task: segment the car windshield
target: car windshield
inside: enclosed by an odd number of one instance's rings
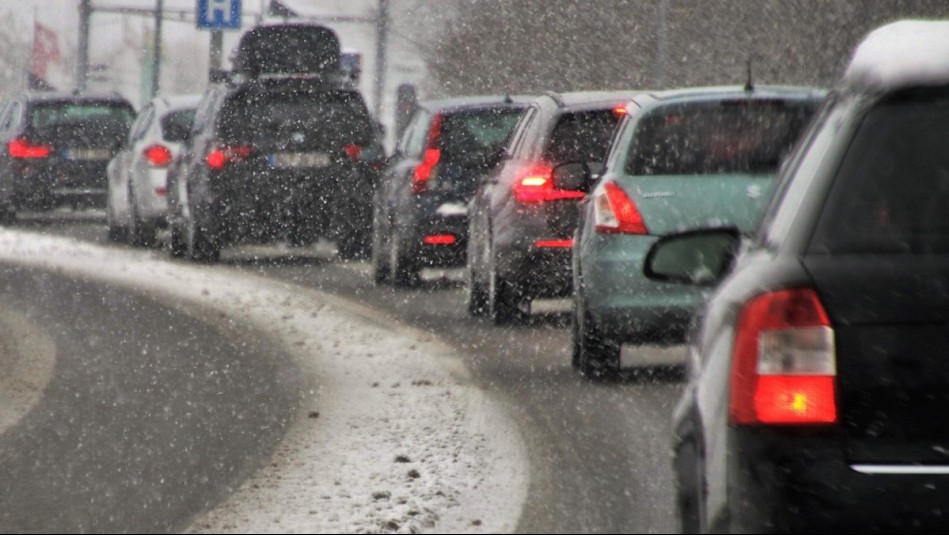
[[[37,129],[46,129],[66,125],[85,124],[89,125],[100,124],[108,124],[119,125],[127,129],[134,120],[134,111],[127,106],[105,102],[99,103],[82,103],[52,102],[35,104],[31,112],[30,121],[31,126]]]
[[[768,174],[775,173],[783,157],[790,149],[817,105],[771,100],[742,99],[710,104],[664,106],[642,117],[635,126],[632,141],[626,160],[626,173],[632,175],[702,175],[725,174]]]

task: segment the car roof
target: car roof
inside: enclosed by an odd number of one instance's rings
[[[78,102],[113,102],[131,105],[129,101],[117,93],[105,93],[87,92],[83,93],[67,92],[25,92],[24,95],[26,99],[32,102],[55,102],[59,101]]]
[[[916,86],[949,84],[949,21],[903,20],[882,26],[870,32],[855,49],[840,83],[843,88],[856,91],[873,92],[891,91]]]
[[[664,104],[714,102],[726,99],[768,99],[807,100],[805,101],[820,100],[827,96],[828,90],[819,87],[801,86],[762,85],[753,87],[750,91],[746,86],[712,86],[674,89],[641,93],[631,100],[635,104],[642,107],[651,107]]]
[[[443,99],[427,100],[419,102],[418,106],[431,112],[449,112],[469,110],[488,107],[492,107],[509,105],[514,106],[520,105],[525,106],[535,97],[520,95],[479,95],[475,96],[457,97]]]

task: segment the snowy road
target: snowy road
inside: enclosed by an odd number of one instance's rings
[[[32,327],[51,337],[56,360],[46,390],[3,432],[0,456],[4,471],[0,499],[3,531],[204,531],[216,532],[411,531],[493,532],[514,530],[527,489],[526,462],[518,430],[473,382],[455,352],[424,333],[400,327],[361,308],[313,291],[222,268],[170,263],[152,253],[124,251],[29,233],[0,230],[0,256],[6,281],[23,274],[37,278],[33,285],[12,282],[5,290],[5,310],[30,312]]]
[[[526,447],[529,487],[516,527],[504,528],[524,532],[668,532],[676,530],[668,445],[670,415],[683,383],[677,369],[659,365],[640,373],[627,373],[621,380],[604,384],[590,384],[569,368],[567,320],[563,303],[546,303],[527,325],[501,329],[465,316],[459,273],[431,274],[419,291],[400,291],[372,286],[363,263],[336,263],[324,249],[291,256],[285,251],[268,251],[226,255],[222,266],[194,268],[204,271],[224,271],[257,276],[269,281],[287,281],[296,287],[320,290],[372,309],[370,313],[425,332],[450,346],[462,361],[473,382],[489,399],[496,400],[517,425]],[[104,227],[93,224],[71,223],[36,226],[37,231],[72,236],[88,242],[105,243]],[[647,362],[668,362],[681,358],[681,349],[663,350],[652,348],[624,351],[624,358]],[[151,254],[160,260],[164,253],[156,252]],[[271,530],[288,530],[275,524]]]

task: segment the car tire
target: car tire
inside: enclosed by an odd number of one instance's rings
[[[594,320],[586,308],[582,295],[578,295],[574,300],[572,324],[572,360],[581,373],[588,378],[596,380],[616,374],[619,370],[620,362],[621,344],[608,338],[601,333]]]
[[[373,283],[376,285],[381,285],[389,282],[391,277],[391,270],[389,260],[391,253],[386,247],[386,241],[382,225],[381,217],[378,213],[378,210],[374,210],[372,230],[372,239],[370,255],[371,270]]]
[[[107,236],[109,241],[116,243],[124,243],[128,241],[128,228],[117,224],[111,196],[109,194],[106,209],[107,229],[108,227]]]
[[[476,280],[475,271],[469,262],[467,269],[466,302],[468,314],[473,317],[484,317],[488,315],[489,304],[487,291],[481,283]]]
[[[395,287],[410,288],[416,287],[421,283],[420,268],[417,260],[407,248],[405,245],[405,240],[401,239],[396,235],[391,235],[390,263],[390,281]]]
[[[368,258],[371,254],[372,246],[372,237],[371,230],[359,229],[353,229],[349,235],[340,240],[337,244],[338,256],[344,260],[360,260]]]
[[[194,262],[205,262],[212,263],[218,261],[220,257],[221,247],[219,243],[212,237],[208,228],[197,221],[197,214],[193,213],[190,208],[184,215],[183,220],[185,226],[183,238],[187,258]]]
[[[489,274],[489,280],[487,294],[488,316],[495,325],[507,325],[526,319],[529,313],[526,309],[529,305],[526,300],[522,297],[513,283],[499,274],[496,268],[494,252],[490,256]]]
[[[680,533],[704,533],[706,524],[704,510],[704,479],[702,458],[695,437],[691,435],[679,439],[674,447],[673,458],[673,468],[676,486],[676,506],[680,529]]]
[[[139,215],[132,191],[130,189],[129,196],[130,224],[128,230],[128,236],[131,244],[138,247],[153,247],[156,240],[156,231],[154,227],[144,222]]]
[[[177,220],[170,225],[169,248],[171,257],[176,258],[185,258],[187,255],[188,249],[183,237],[183,234]]]

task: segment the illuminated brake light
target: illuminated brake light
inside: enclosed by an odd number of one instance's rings
[[[628,114],[628,110],[625,105],[619,105],[615,107],[612,110],[615,117],[620,118],[627,114]]]
[[[8,152],[12,158],[21,159],[39,159],[49,157],[52,151],[51,147],[43,145],[35,144],[24,138],[18,138],[11,140],[8,144]]]
[[[563,190],[555,189],[552,179],[553,169],[547,164],[536,164],[527,167],[521,172],[520,177],[514,184],[513,191],[516,201],[523,203],[538,203],[550,201],[573,199],[580,199],[586,195],[582,191]]]
[[[209,167],[216,170],[222,169],[227,164],[241,161],[249,157],[253,149],[251,146],[223,146],[215,148],[207,154],[206,161]]]
[[[568,248],[572,247],[574,242],[573,239],[552,239],[550,240],[538,240],[534,242],[535,247],[542,248]]]
[[[352,145],[346,145],[343,149],[344,151],[351,160],[357,161],[364,147],[357,145],[350,144]]]
[[[424,193],[429,190],[429,183],[435,174],[435,169],[440,160],[441,153],[438,145],[441,132],[443,118],[441,114],[434,115],[427,137],[426,148],[424,152],[422,161],[414,170],[411,185],[411,192],[416,195]]]
[[[427,245],[450,245],[455,244],[457,240],[456,236],[452,234],[438,234],[434,235],[428,235],[423,238],[423,243]]]
[[[594,207],[595,231],[602,233],[614,233],[643,235],[649,234],[641,214],[636,206],[619,185],[611,181],[604,184],[603,190],[596,194],[593,200]]]
[[[739,425],[760,424],[784,425],[803,424],[831,424],[837,422],[836,391],[836,363],[834,333],[827,315],[815,291],[811,289],[793,289],[768,293],[754,298],[743,307],[738,320],[731,373],[730,410],[731,423]]]
[[[161,145],[152,145],[144,149],[143,154],[152,167],[160,168],[164,168],[168,166],[172,159],[171,151],[166,147]]]

